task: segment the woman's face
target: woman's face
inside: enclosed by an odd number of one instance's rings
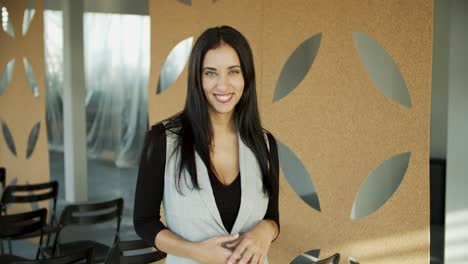
[[[202,65],[202,84],[205,96],[208,103],[209,114],[232,114],[243,93],[244,87],[244,80],[239,59],[235,50],[230,46],[226,44],[223,44],[216,48],[209,50],[204,57]]]

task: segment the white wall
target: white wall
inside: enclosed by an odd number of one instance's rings
[[[450,0],[449,60],[449,72],[448,79],[449,83],[448,96],[448,123],[447,166],[446,207],[445,263],[448,264],[468,263],[468,29],[468,1],[464,0]]]
[[[446,1],[434,0],[434,18],[433,53],[432,87],[431,108],[430,152],[430,156],[435,158],[446,159],[447,147],[447,126],[448,104],[448,74],[449,52],[449,11],[450,2]]]

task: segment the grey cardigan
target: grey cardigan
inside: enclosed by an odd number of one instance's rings
[[[188,174],[182,175],[183,183],[179,185],[183,196],[177,191],[174,177],[177,171],[178,160],[180,155],[177,151],[173,151],[176,146],[177,136],[166,130],[167,139],[166,144],[166,155],[165,180],[163,202],[164,213],[167,226],[172,232],[189,241],[196,242],[202,241],[210,238],[229,234],[222,222],[213,194],[207,169],[204,163],[197,153],[195,153],[198,180],[201,190],[193,190]],[[264,194],[260,168],[253,152],[246,146],[239,136],[239,160],[241,183],[241,202],[239,211],[232,230],[231,234],[247,232],[264,218],[269,200],[268,196]],[[168,254],[165,264],[196,264],[196,261]],[[264,139],[268,141],[266,134]],[[268,263],[266,257],[264,263]]]

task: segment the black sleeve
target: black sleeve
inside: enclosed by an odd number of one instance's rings
[[[279,197],[279,164],[278,151],[276,141],[273,136],[269,133],[267,133],[269,145],[270,145],[270,158],[269,158],[271,169],[273,169],[273,175],[276,177],[273,182],[274,190],[275,188],[273,195],[269,199],[269,201],[266,214],[265,213],[264,219],[273,220],[277,225],[278,229],[278,233],[274,240],[276,240],[279,235],[280,227],[278,203]]]
[[[160,123],[147,132],[143,149],[140,159],[136,189],[135,194],[133,223],[136,233],[145,241],[156,248],[155,241],[156,235],[162,230],[167,228],[161,221],[160,209],[164,188],[164,177],[166,158],[166,135],[164,125]]]

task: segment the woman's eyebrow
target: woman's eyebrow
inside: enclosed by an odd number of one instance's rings
[[[228,68],[228,69],[239,68],[240,68],[240,65],[233,65],[229,67]]]
[[[214,67],[204,67],[203,70],[211,70],[215,71],[218,70]]]

